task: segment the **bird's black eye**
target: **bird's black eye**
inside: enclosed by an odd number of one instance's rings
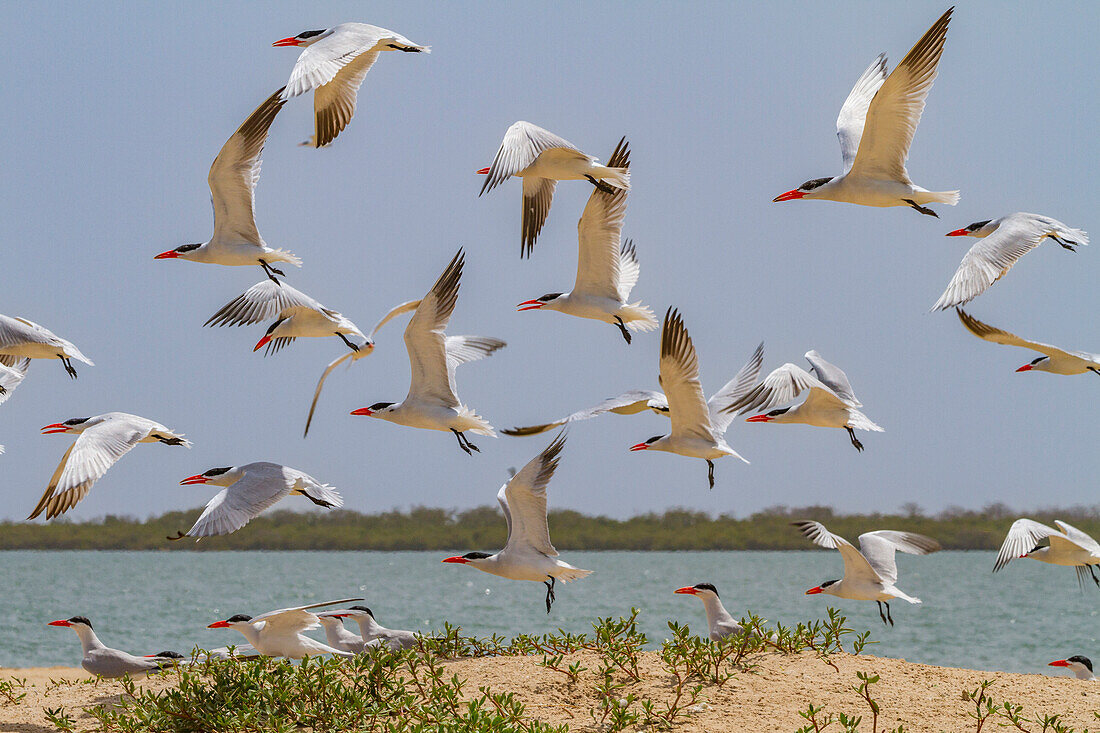
[[[563,293],[549,293],[540,297],[538,300],[544,302],[549,302],[559,297]]]
[[[651,444],[661,439],[663,436],[659,435],[650,438],[645,441],[646,444]]]
[[[203,245],[196,243],[194,244],[187,244],[177,247],[175,251],[179,253],[185,253],[197,249]]]
[[[229,471],[233,467],[224,467],[222,468],[216,468],[210,469],[202,474],[203,476],[210,477],[221,475]]]
[[[63,424],[73,426],[79,425],[84,423],[90,419],[86,417],[84,418],[76,418],[64,421]]]
[[[275,329],[282,323],[288,319],[282,318],[273,322],[267,330],[265,334],[270,336]]]
[[[318,30],[312,30],[303,32],[297,35],[297,39],[303,39],[313,37],[319,35],[325,31],[325,29]]]
[[[831,176],[825,178],[813,179],[805,182],[800,186],[798,190],[803,191],[809,191],[817,188],[832,180]]]

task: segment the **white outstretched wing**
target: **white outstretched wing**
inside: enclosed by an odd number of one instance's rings
[[[1013,334],[980,321],[967,313],[960,308],[956,308],[959,319],[968,330],[976,336],[993,343],[1016,346],[1033,350],[1051,357],[1068,357],[1083,358],[1089,361],[1095,361],[1097,356],[1080,352],[1071,352],[1049,344],[1027,340]]]
[[[879,530],[859,535],[860,551],[875,572],[888,584],[897,582],[897,572],[895,550],[917,555],[926,555],[942,549],[938,542],[926,536],[914,533],[891,530]]]
[[[726,431],[734,416],[734,412],[726,409],[740,400],[756,385],[762,365],[763,351],[763,342],[761,342],[747,361],[733,378],[708,400],[708,409],[714,430],[722,434]]]
[[[1056,529],[1027,518],[1020,518],[1012,524],[1000,549],[992,572],[997,572],[1013,560],[1022,557],[1036,548],[1041,540],[1055,534],[1059,534]]]
[[[505,429],[500,432],[513,436],[525,436],[537,434],[568,423],[592,418],[607,412],[627,415],[639,413],[649,408],[667,415],[668,411],[667,401],[663,393],[647,390],[632,390],[615,397],[609,398],[592,407],[581,410],[554,422],[534,426]]]
[[[695,436],[711,442],[717,442],[711,423],[709,410],[700,384],[696,352],[689,334],[678,311],[670,308],[666,315],[662,330],[660,368],[660,383],[668,402],[672,424],[672,434],[684,436]]]
[[[792,523],[800,530],[803,535],[819,546],[829,549],[836,549],[841,553],[845,569],[844,580],[860,580],[870,583],[880,583],[884,580],[858,549],[843,537],[832,533],[820,522],[809,520],[805,520]]]
[[[257,283],[228,303],[206,321],[205,326],[236,326],[249,325],[277,318],[298,308],[320,311],[326,310],[322,304],[286,283],[276,283],[269,278]]]
[[[868,108],[873,98],[887,77],[885,54],[880,54],[877,58],[863,73],[854,86],[841,109],[836,122],[838,139],[840,143],[844,174],[850,170],[855,159],[864,128]]]
[[[564,432],[558,435],[545,450],[533,459],[505,485],[498,497],[509,521],[509,533],[506,549],[530,548],[552,558],[558,554],[550,540],[547,519],[547,501],[546,490],[560,459],[560,454],[565,442]]]
[[[404,338],[409,357],[412,374],[409,396],[416,399],[434,399],[448,407],[457,408],[459,404],[453,378],[453,370],[448,363],[445,331],[456,304],[464,261],[464,255],[461,248],[426,296],[421,301],[404,332]]]
[[[827,361],[815,350],[811,350],[804,355],[818,379],[830,389],[838,397],[843,401],[854,407],[859,407],[863,404],[857,399],[846,375],[840,368]]]

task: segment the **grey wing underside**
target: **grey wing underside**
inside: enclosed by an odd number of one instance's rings
[[[663,393],[646,390],[632,390],[613,398],[609,398],[594,406],[574,413],[554,422],[534,426],[505,429],[501,433],[513,436],[527,436],[541,433],[572,422],[590,419],[607,412],[622,414],[635,414],[646,409],[653,409],[667,415],[668,409],[667,401]]]

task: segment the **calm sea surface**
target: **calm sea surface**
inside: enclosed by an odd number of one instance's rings
[[[255,615],[271,609],[361,595],[385,627],[426,630],[441,628],[445,619],[472,635],[589,631],[594,617],[627,614],[632,606],[641,609],[641,626],[652,642],[664,639],[669,619],[706,630],[702,604],[692,597],[672,594],[678,586],[714,582],[727,608],[736,616],[747,610],[785,624],[822,617],[830,604],[842,610],[856,629],[872,629],[873,654],[932,664],[1020,672],[1050,672],[1049,661],[1077,654],[1100,658],[1098,619],[1100,590],[1079,590],[1073,570],[1024,560],[995,575],[990,572],[995,554],[988,552],[943,552],[927,557],[899,556],[900,588],[924,601],[923,606],[892,602],[895,628],[883,628],[875,604],[802,594],[805,589],[842,575],[842,561],[836,552],[563,552],[563,558],[595,574],[567,585],[559,584],[552,614],[545,615],[541,584],[503,580],[466,567],[440,563],[446,552],[207,552],[203,553],[15,551],[0,554],[0,667],[79,665],[80,647],[72,631],[46,625],[51,620],[77,615],[89,616],[104,643],[138,654],[243,643],[237,631],[204,627],[239,612]]]

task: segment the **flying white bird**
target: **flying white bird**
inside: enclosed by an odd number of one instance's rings
[[[1089,658],[1080,655],[1076,655],[1068,658],[1051,662],[1047,666],[1065,667],[1072,671],[1077,679],[1089,681],[1094,681],[1098,678],[1094,677],[1092,663]]]
[[[1034,214],[1019,212],[998,219],[975,222],[966,227],[949,232],[946,236],[968,236],[980,239],[965,255],[946,289],[931,310],[943,310],[965,304],[979,295],[1007,273],[1020,258],[1042,243],[1045,238],[1050,238],[1067,250],[1074,251],[1076,246],[1089,244],[1087,233],[1082,230],[1071,228],[1052,218]]]
[[[22,382],[25,377],[30,364],[30,359],[25,358],[15,363],[12,367],[0,363],[0,404],[8,400],[11,396],[13,390]]]
[[[686,594],[693,595],[701,600],[704,605],[708,625],[709,639],[713,641],[719,641],[725,637],[740,635],[744,629],[727,611],[721,601],[716,587],[709,583],[700,583],[693,586],[683,587],[673,591],[677,594]]]
[[[518,311],[537,310],[552,310],[579,317],[597,320],[617,326],[628,344],[632,341],[629,330],[650,331],[658,325],[651,309],[638,302],[627,302],[640,273],[640,267],[632,240],[621,242],[621,233],[626,207],[627,191],[619,189],[608,193],[597,188],[592,193],[578,224],[579,249],[577,274],[573,290],[567,293],[550,293],[517,305]],[[607,164],[625,168],[629,167],[629,149],[624,145],[615,151]]]
[[[209,624],[207,628],[233,628],[240,632],[259,653],[267,656],[297,659],[307,656],[330,654],[351,658],[352,653],[338,649],[303,635],[304,631],[320,628],[320,620],[309,609],[361,600],[361,598],[352,598],[318,603],[272,611],[253,617],[243,614],[234,615],[228,619]]]
[[[340,364],[350,359],[349,366],[356,361],[372,353],[375,347],[374,337],[381,328],[394,317],[416,309],[421,304],[419,300],[404,302],[393,308],[377,323],[361,345],[350,353],[343,354],[330,362],[322,374],[316,386],[303,436],[306,437],[324,384],[330,373]]]
[[[446,336],[445,331],[456,304],[464,260],[461,248],[428,294],[421,300],[407,326],[404,335],[412,372],[410,391],[401,403],[380,402],[355,410],[350,414],[374,417],[410,427],[452,432],[458,440],[461,449],[470,455],[479,449],[462,434],[467,431],[496,438],[492,425],[458,400],[455,382],[455,371],[459,365],[484,358],[507,344],[495,338],[472,336]]]
[[[611,195],[617,189],[630,190],[630,171],[625,167],[598,165],[598,159],[586,154],[564,139],[540,127],[524,121],[519,121],[509,127],[491,166],[476,172],[482,175],[488,175],[478,196],[495,188],[509,178],[515,176],[523,178],[523,203],[521,257],[529,257],[550,209],[556,184],[560,180],[587,180],[599,189]],[[613,154],[613,158],[626,145],[623,137]]]
[[[630,451],[653,450],[664,451],[705,460],[708,465],[709,488],[714,488],[714,460],[726,456],[732,456],[749,463],[728,445],[724,436],[733,416],[726,408],[741,399],[756,381],[762,363],[763,343],[759,345],[749,360],[729,382],[708,400],[704,399],[701,385],[695,348],[678,311],[669,308],[665,316],[661,339],[660,384],[667,399],[671,421],[671,433],[664,436],[655,436],[632,446]]]
[[[175,666],[182,656],[175,652],[165,652],[158,655],[137,656],[105,646],[94,633],[91,622],[85,616],[75,616],[68,619],[51,621],[48,625],[71,628],[79,637],[82,648],[81,666],[90,673],[107,678],[117,678],[125,676],[136,677]]]
[[[615,397],[606,399],[597,405],[577,412],[553,422],[533,426],[504,429],[500,432],[512,436],[525,436],[537,434],[572,422],[590,419],[607,412],[623,415],[632,415],[648,410],[660,415],[668,416],[670,410],[664,393],[648,390],[632,390]]]
[[[813,375],[794,364],[787,363],[773,371],[761,382],[728,407],[727,411],[744,413],[755,410],[768,410],[775,406],[791,402],[805,390],[810,390],[807,398],[801,405],[773,410],[747,418],[746,422],[802,423],[820,427],[846,428],[854,447],[861,452],[864,446],[855,436],[854,429],[882,432],[883,428],[874,423],[858,409],[863,404],[858,401],[844,372],[822,358],[816,350],[811,350],[804,355],[811,365]]]
[[[878,604],[880,616],[885,624],[893,625],[889,604],[890,599],[901,599],[913,604],[920,604],[922,600],[907,595],[896,587],[897,575],[895,550],[917,555],[925,555],[941,550],[940,543],[926,536],[914,533],[890,530],[878,530],[859,535],[859,551],[844,538],[830,532],[821,523],[814,521],[801,521],[791,523],[817,545],[826,548],[839,550],[843,558],[845,571],[843,579],[827,581],[806,591],[806,595],[822,593],[853,600],[875,600]],[[887,608],[884,616],[882,608],[883,604]]]
[[[547,487],[558,464],[565,438],[564,431],[498,491],[497,498],[507,522],[508,535],[505,547],[497,553],[473,552],[446,558],[442,562],[468,565],[485,572],[509,579],[543,582],[547,590],[545,600],[548,615],[555,598],[554,588],[557,579],[567,582],[585,577],[593,571],[580,569],[558,559],[558,553],[551,543],[547,520]]]
[[[82,354],[80,350],[72,343],[55,335],[49,330],[29,320],[0,314],[0,366],[13,367],[22,359],[60,359],[70,377],[75,379],[77,375],[69,359],[74,359],[94,367],[93,362]]]
[[[271,319],[275,319],[252,351],[268,346],[265,355],[279,351],[298,337],[321,337],[338,336],[354,353],[364,347],[368,339],[354,323],[337,311],[327,308],[317,301],[287,284],[264,279],[224,306],[207,321],[203,326],[235,326],[250,325]],[[348,339],[349,335],[356,339],[356,343]]]
[[[345,618],[352,618],[358,623],[362,636],[355,635],[345,631],[348,636],[342,638],[355,637],[364,648],[383,645],[392,650],[411,648],[416,646],[418,635],[412,631],[388,629],[377,622],[372,611],[368,607],[356,605],[349,608],[318,614],[324,621],[324,616],[334,617],[338,620]]]
[[[1055,520],[1056,529],[1027,518],[1020,518],[1012,524],[1000,549],[994,568],[996,573],[1014,559],[1027,557],[1051,564],[1075,567],[1079,583],[1083,587],[1090,577],[1099,588],[1100,581],[1093,566],[1100,565],[1100,545],[1090,535],[1060,520]]]
[[[45,426],[41,430],[43,434],[78,434],[77,439],[66,452],[50,480],[49,485],[28,519],[34,519],[45,510],[47,519],[51,519],[67,511],[86,496],[92,486],[117,461],[139,443],[158,442],[190,448],[191,442],[161,424],[140,416],[119,412],[110,412],[101,415],[85,418],[75,418]]]
[[[330,486],[322,483],[302,471],[275,463],[261,461],[233,467],[214,468],[179,481],[180,485],[204,484],[224,487],[208,504],[192,528],[167,539],[176,540],[188,537],[201,538],[235,532],[272,505],[289,495],[302,495],[319,506],[339,509],[344,503],[341,495]]]
[[[325,29],[304,31],[295,36],[281,39],[273,43],[273,47],[304,47],[293,69],[286,87],[285,100],[314,90],[315,133],[304,145],[319,147],[327,145],[349,124],[356,110],[357,94],[362,82],[382,51],[430,52],[430,47],[417,45],[401,35],[389,30],[368,24],[349,22]]]
[[[272,262],[286,262],[300,267],[302,261],[289,251],[269,248],[258,232],[254,214],[255,188],[259,178],[262,152],[271,124],[285,102],[281,88],[258,107],[224,145],[212,164],[208,177],[214,216],[214,230],[212,238],[204,243],[186,244],[157,255],[153,259],[178,259],[231,266],[261,266],[269,278],[278,283],[275,276],[285,274],[272,266]]]
[[[1018,368],[1017,372],[1034,370],[1063,375],[1076,375],[1090,372],[1100,374],[1100,354],[1093,354],[1085,352],[1068,351],[1044,343],[1025,340],[1013,334],[982,322],[971,316],[961,309],[957,308],[958,316],[965,327],[976,336],[990,342],[1026,348],[1045,354]]]
[[[886,57],[883,53],[870,65],[856,83],[844,104],[837,119],[837,132],[842,154],[844,170],[840,176],[813,179],[775,198],[775,202],[799,199],[821,199],[878,207],[909,206],[923,214],[939,216],[923,204],[936,202],[954,205],[959,199],[959,191],[931,192],[912,183],[905,166],[913,137],[935,78],[953,8],[950,8],[921,38],[889,76],[886,72]]]

